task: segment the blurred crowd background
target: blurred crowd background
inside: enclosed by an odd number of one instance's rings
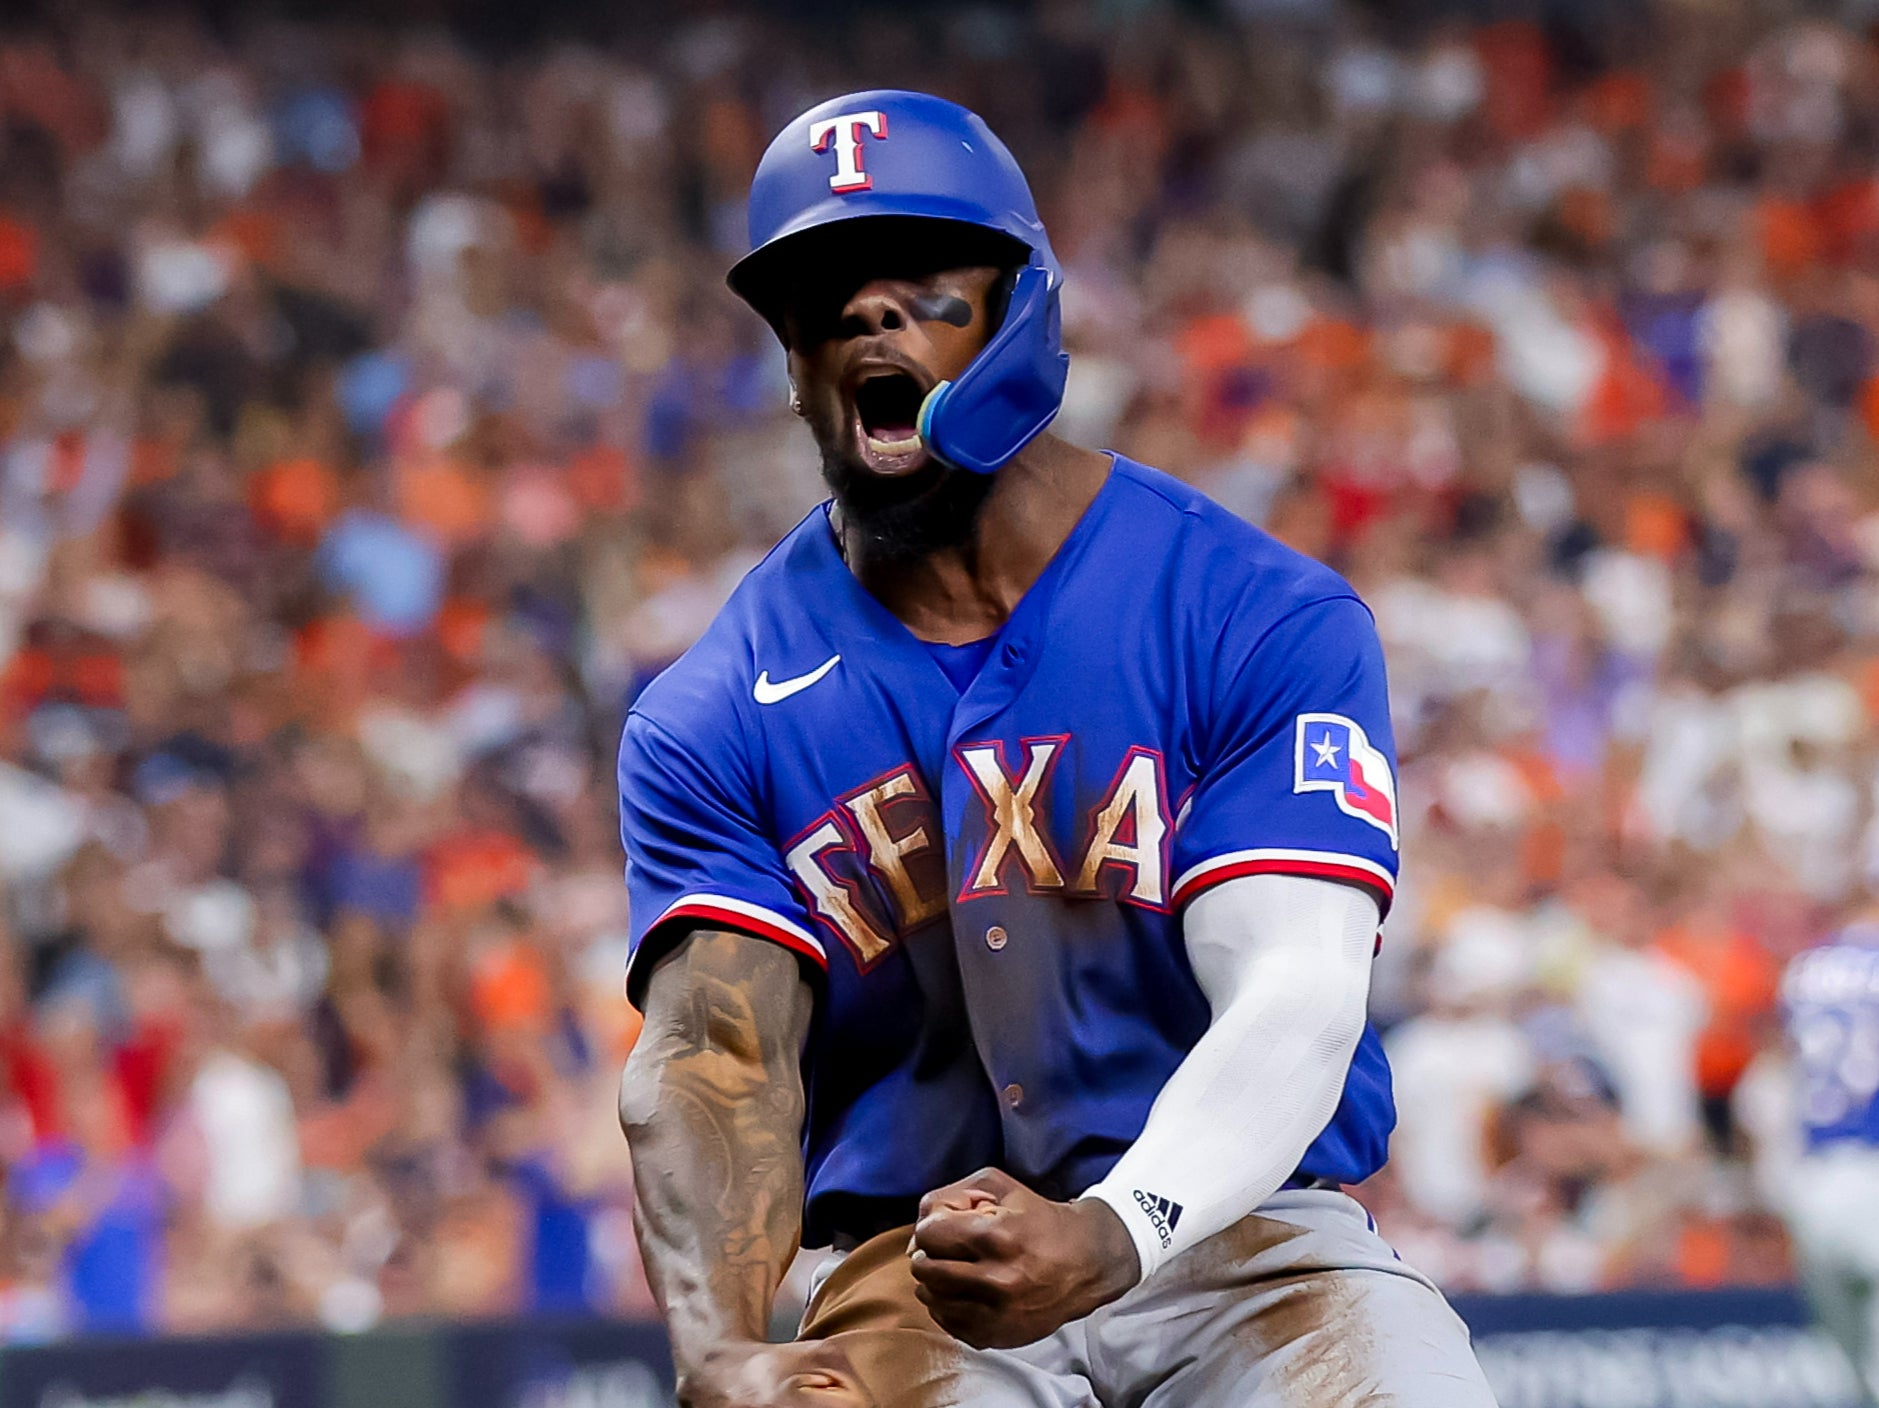
[[[382,10],[20,3],[0,20],[0,1340],[579,1309],[651,1314],[629,1229],[630,1173],[612,1099],[635,1019],[620,995],[625,926],[611,763],[626,702],[694,639],[742,573],[821,493],[768,331],[722,290],[755,160],[775,127],[815,99],[872,83],[930,88],[979,109],[1026,163],[1064,263],[1072,376],[1061,431],[1167,468],[1351,576],[1375,607],[1392,664],[1407,829],[1405,879],[1375,984],[1404,1112],[1392,1169],[1360,1191],[1406,1256],[1455,1290],[1782,1282],[1792,1273],[1777,1215],[1796,1138],[1775,1000],[1782,964],[1864,910],[1879,876],[1879,67],[1875,8],[1698,0],[1475,9],[1276,0],[793,7],[709,1],[505,14],[513,33]]]

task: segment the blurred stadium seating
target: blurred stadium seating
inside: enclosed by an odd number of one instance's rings
[[[698,5],[583,9],[505,49],[484,5],[464,28],[296,6],[108,7],[73,0],[0,14],[0,1341],[574,1311],[649,1316],[611,1092],[635,1026],[619,992],[625,932],[610,760],[626,701],[697,634],[742,572],[819,494],[813,451],[785,410],[782,366],[766,331],[721,291],[751,168],[772,128],[815,97],[877,81],[932,88],[980,109],[1031,169],[1065,265],[1072,378],[1061,430],[1173,470],[1351,576],[1375,607],[1391,657],[1403,763],[1406,878],[1379,967],[1376,1008],[1397,1064],[1404,1123],[1392,1169],[1362,1192],[1404,1254],[1459,1291],[1783,1284],[1792,1274],[1776,1216],[1793,1139],[1773,1002],[1781,963],[1868,905],[1879,868],[1879,80],[1869,6],[1828,13],[1723,0],[1553,7],[1545,23],[1316,0],[937,7]]]

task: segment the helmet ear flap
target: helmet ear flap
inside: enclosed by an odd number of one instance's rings
[[[999,330],[957,379],[939,384],[925,397],[918,420],[918,431],[932,454],[960,469],[987,475],[997,470],[1047,427],[1061,405],[1069,359],[1061,349],[1059,285],[1053,272],[1034,258],[1013,274]]]

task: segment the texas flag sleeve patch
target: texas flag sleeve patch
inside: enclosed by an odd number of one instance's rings
[[[1333,713],[1304,713],[1296,718],[1294,793],[1330,792],[1339,810],[1386,833],[1394,851],[1399,845],[1395,780],[1386,756],[1371,745],[1362,727],[1348,717]]]

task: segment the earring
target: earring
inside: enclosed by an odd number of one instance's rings
[[[792,413],[800,417],[803,411],[800,393],[793,380],[790,385],[789,398],[789,408]]]

